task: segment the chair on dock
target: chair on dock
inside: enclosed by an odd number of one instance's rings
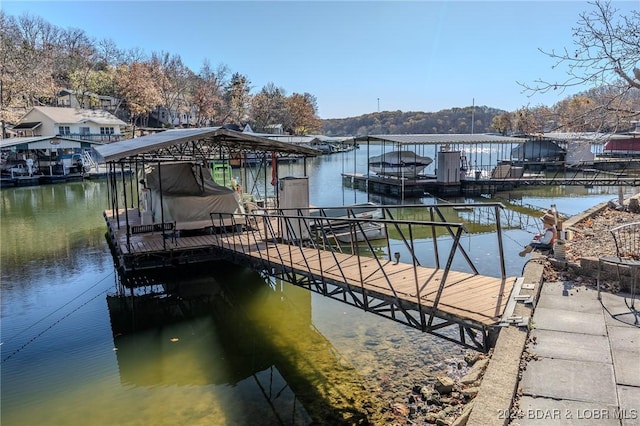
[[[598,300],[601,300],[600,286],[601,280],[601,273],[604,265],[615,265],[616,269],[618,282],[622,285],[622,278],[621,269],[625,269],[629,271],[629,295],[624,300],[629,312],[614,315],[614,317],[630,314],[634,315],[634,324],[639,324],[640,311],[636,308],[635,304],[637,293],[638,276],[640,272],[640,222],[635,222],[617,226],[611,229],[610,232],[614,240],[616,248],[616,255],[599,257],[598,262],[597,282]]]

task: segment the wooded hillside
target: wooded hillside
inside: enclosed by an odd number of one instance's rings
[[[493,117],[507,112],[505,111],[485,106],[468,107],[447,109],[436,112],[417,112],[385,111],[367,114],[359,116],[340,119],[330,119],[322,120],[322,133],[328,136],[349,136],[371,134],[423,134],[428,133],[432,134],[457,133],[487,133],[497,131],[491,127]]]

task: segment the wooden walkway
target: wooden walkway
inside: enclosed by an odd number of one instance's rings
[[[410,305],[428,310],[433,309],[440,285],[444,280],[438,306],[442,314],[465,318],[484,325],[494,325],[499,322],[516,278],[503,279],[461,272],[451,271],[444,277],[445,269],[437,269],[387,260],[382,261],[378,259],[278,243],[253,244],[247,237],[248,233],[220,238],[224,249],[247,255],[271,265],[281,265],[301,275],[310,274],[322,281],[345,285],[356,291],[383,298],[397,298]]]
[[[121,268],[127,272],[166,266],[175,266],[222,259],[260,271],[267,271],[271,275],[321,294],[475,349],[488,350],[492,333],[501,321],[516,281],[515,277],[499,278],[441,268],[435,268],[381,258],[376,255],[362,256],[300,243],[288,243],[272,237],[271,231],[282,219],[270,219],[255,220],[241,232],[224,232],[193,236],[175,236],[154,232],[127,236],[124,214],[120,210],[120,229],[110,211],[105,213],[113,254]],[[137,209],[128,211],[129,224],[137,222]],[[459,335],[445,328],[458,328]]]

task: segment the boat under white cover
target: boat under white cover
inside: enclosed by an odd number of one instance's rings
[[[376,156],[369,157],[369,169],[379,175],[413,178],[420,174],[427,166],[433,162],[433,158],[418,155],[412,151],[392,151]]]

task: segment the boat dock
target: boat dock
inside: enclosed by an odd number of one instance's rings
[[[477,350],[487,351],[491,346],[499,325],[509,318],[507,306],[516,282],[516,277],[506,277],[504,273],[504,259],[501,252],[502,277],[480,275],[460,242],[465,227],[460,223],[447,222],[439,206],[423,206],[435,219],[431,221],[407,221],[394,219],[392,209],[399,206],[386,206],[384,218],[327,217],[324,213],[312,216],[302,208],[291,211],[275,210],[235,215],[212,213],[207,233],[197,235],[182,235],[179,224],[141,228],[137,209],[106,211],[104,215],[108,229],[108,239],[119,270],[124,274],[165,267],[176,267],[205,262],[224,260],[275,277],[320,294]],[[341,244],[331,235],[334,221],[351,222],[353,234],[363,230],[366,224],[373,221],[386,227],[386,233],[402,241],[402,249],[390,247],[388,237],[382,247],[366,240],[362,243]],[[425,249],[423,244],[418,254],[416,243],[417,237],[432,240],[433,259],[423,260]],[[450,264],[457,255],[463,257],[469,265],[468,272],[453,271]],[[445,236],[448,243],[440,243],[438,236]],[[496,203],[496,213],[499,218],[499,207]]]
[[[415,179],[402,178],[387,176],[368,175],[359,173],[342,173],[343,185],[363,191],[403,198],[419,197],[427,193],[444,196],[463,195],[477,196],[483,194],[494,194],[501,191],[509,191],[515,188],[546,185],[567,186],[583,186],[587,187],[600,186],[640,186],[640,175],[630,175],[607,172],[592,169],[554,175],[530,174],[515,178],[493,178],[480,175],[477,179],[462,179],[452,182],[439,182],[435,176],[420,176]]]

